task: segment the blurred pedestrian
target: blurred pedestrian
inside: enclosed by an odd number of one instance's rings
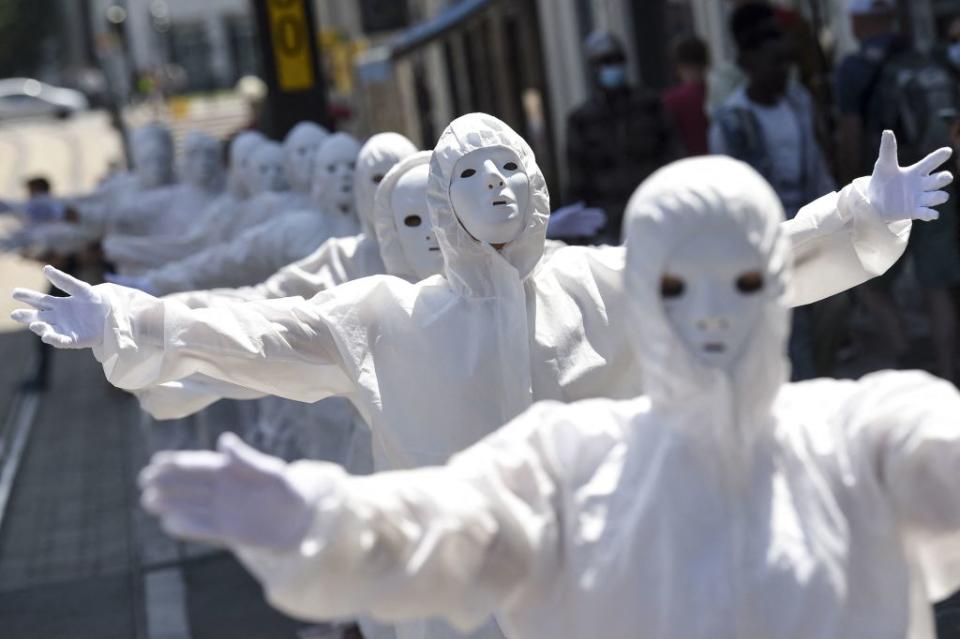
[[[596,32],[589,36],[584,45],[592,76],[593,90],[589,99],[571,114],[568,121],[567,149],[570,177],[569,202],[584,202],[587,206],[604,209],[608,217],[608,224],[602,239],[619,244],[623,211],[632,192],[646,177],[678,155],[678,145],[657,93],[647,88],[631,86],[628,80],[626,55],[622,43],[610,32]]]
[[[860,43],[860,49],[843,60],[837,71],[836,92],[841,119],[838,139],[843,180],[862,173],[869,165],[883,129],[893,129],[900,141],[901,153],[906,162],[916,161],[931,149],[950,144],[948,116],[957,110],[957,81],[948,68],[934,58],[916,51],[897,29],[897,7],[894,0],[850,0],[848,10],[854,33]],[[935,372],[946,379],[955,380],[956,314],[950,289],[960,282],[960,253],[956,240],[956,201],[940,207],[940,220],[914,226],[907,253],[912,257],[916,282],[923,294],[934,348]],[[859,297],[879,323],[884,340],[901,366],[910,349],[907,331],[893,294],[893,284],[902,271],[902,261],[884,276],[858,288]]]
[[[679,84],[666,91],[663,98],[665,110],[670,118],[678,134],[686,156],[704,155],[708,153],[708,137],[709,121],[706,111],[706,77],[710,64],[709,52],[705,42],[694,36],[687,36],[676,42],[673,48],[673,60],[679,80]]]
[[[41,392],[48,387],[52,356],[54,348],[38,341],[36,348],[36,365],[34,371],[21,383],[21,389],[28,392]],[[52,190],[50,182],[46,177],[37,176],[29,179],[24,183],[28,196],[28,203],[43,203],[52,202]],[[27,206],[28,224],[39,224],[58,221],[63,210],[63,206]],[[68,273],[75,274],[76,268],[76,260],[75,256],[50,253],[40,257],[45,263],[52,264]],[[67,295],[51,284],[47,294],[60,297]]]
[[[828,61],[822,50],[816,33],[813,27],[802,14],[793,9],[773,4],[765,0],[758,1],[771,7],[785,36],[791,45],[796,66],[793,72],[795,78],[810,92],[819,111],[829,106],[827,99],[829,74]],[[726,102],[727,98],[741,85],[745,78],[742,71],[737,65],[720,64],[712,69],[708,82],[707,110],[710,115]],[[732,13],[744,5],[757,4],[758,0],[729,0],[725,3]],[[821,118],[827,114],[821,113]]]
[[[738,7],[731,16],[730,28],[738,51],[738,62],[747,79],[715,114],[710,133],[710,152],[734,157],[751,165],[769,181],[780,198],[788,218],[793,218],[802,206],[834,190],[835,186],[815,133],[815,109],[809,93],[799,83],[789,80],[794,57],[792,47],[773,9],[764,2],[753,2]],[[790,350],[794,380],[808,379],[816,376],[813,318],[808,307],[795,311]]]

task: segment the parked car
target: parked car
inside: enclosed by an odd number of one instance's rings
[[[89,103],[86,97],[80,92],[72,89],[57,87],[30,78],[12,78],[0,80],[0,120],[20,118],[49,116],[61,118],[69,117],[77,112],[89,109]]]

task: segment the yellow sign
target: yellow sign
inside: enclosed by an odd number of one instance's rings
[[[267,4],[271,31],[271,37],[279,87],[283,91],[294,91],[310,89],[315,85],[315,76],[310,51],[309,32],[304,4],[304,0],[266,0]]]

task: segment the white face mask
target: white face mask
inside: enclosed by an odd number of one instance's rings
[[[355,177],[357,181],[355,194],[356,206],[365,207],[366,213],[371,213],[374,208],[374,202],[377,189],[390,169],[399,161],[395,158],[389,156],[370,166],[364,167],[357,171]],[[364,180],[366,184],[361,184],[359,180]]]
[[[143,146],[135,151],[136,155],[134,159],[136,175],[142,188],[151,189],[159,187],[169,183],[172,177],[172,169],[173,159],[170,150],[164,145],[148,145]]]
[[[427,185],[429,173],[429,164],[423,164],[408,171],[396,182],[391,196],[390,205],[399,239],[404,256],[418,278],[424,279],[442,271],[443,259],[427,213]]]
[[[331,214],[336,213],[346,215],[352,215],[354,211],[355,200],[354,195],[355,152],[351,151],[329,157],[316,157],[315,161],[312,194],[314,202]]]
[[[309,189],[313,166],[313,159],[319,147],[327,136],[321,132],[309,132],[305,131],[300,133],[291,140],[284,144],[284,151],[288,181],[298,190],[305,191]]]
[[[758,323],[767,300],[764,294],[763,261],[756,249],[741,235],[732,231],[691,236],[675,247],[666,265],[661,284],[661,296],[667,317],[679,337],[701,362],[710,367],[730,371],[744,351],[751,335]]]
[[[278,145],[271,144],[262,146],[254,154],[249,163],[248,172],[250,179],[250,191],[254,194],[269,192],[284,191],[287,187],[283,167],[283,153]]]
[[[214,144],[203,144],[186,148],[183,161],[184,179],[190,184],[198,188],[204,189],[214,186],[219,179],[221,170],[219,149]]]
[[[454,211],[465,230],[476,240],[491,244],[506,244],[517,238],[523,229],[529,208],[530,191],[529,178],[522,169],[518,156],[511,150],[501,147],[490,147],[473,151],[462,157],[455,166],[449,192]]]

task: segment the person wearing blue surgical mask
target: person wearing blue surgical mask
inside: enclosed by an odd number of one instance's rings
[[[568,144],[569,181],[565,202],[583,202],[588,206],[604,210],[609,222],[598,239],[612,243],[619,243],[622,215],[627,201],[634,187],[651,173],[679,155],[679,146],[657,94],[649,89],[631,86],[624,47],[614,35],[608,32],[595,32],[584,42],[584,52],[588,63],[592,89],[589,99],[572,113],[568,121]]]

